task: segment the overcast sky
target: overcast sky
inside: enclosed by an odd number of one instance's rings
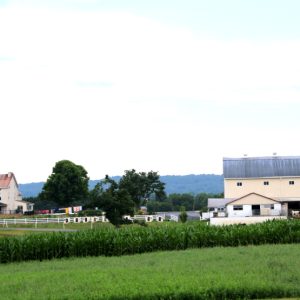
[[[259,156],[271,155],[275,152],[279,155],[300,155],[300,0],[293,0],[121,0],[94,0],[0,1],[0,120],[1,124],[0,173],[14,172],[19,183],[46,181],[57,161],[67,159],[86,168],[91,179],[101,179],[106,175],[122,175],[125,170],[134,168],[138,171],[158,171],[160,175],[211,174],[222,174],[222,157]]]

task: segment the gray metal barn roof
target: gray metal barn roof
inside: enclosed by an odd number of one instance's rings
[[[234,200],[235,199],[229,198],[208,198],[208,203],[207,207],[210,208],[221,208],[226,206],[226,204]]]
[[[223,171],[225,179],[234,178],[246,178],[269,177],[292,176],[300,176],[300,156],[274,156],[270,157],[255,157],[233,158],[223,158]]]

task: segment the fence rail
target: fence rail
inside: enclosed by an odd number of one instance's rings
[[[12,225],[23,224],[36,224],[34,225],[41,224],[57,224],[78,223],[85,223],[92,222],[90,223],[97,222],[106,222],[106,221],[105,217],[99,216],[101,217],[75,217],[55,218],[25,218],[21,219],[17,218],[11,219],[0,219],[0,225],[7,226],[10,224]]]

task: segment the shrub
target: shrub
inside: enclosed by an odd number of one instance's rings
[[[83,210],[78,212],[78,216],[102,216],[102,211],[100,210]]]
[[[185,223],[187,220],[187,214],[185,210],[185,207],[181,207],[180,211],[179,218],[182,223]]]

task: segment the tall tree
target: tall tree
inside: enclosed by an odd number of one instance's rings
[[[98,183],[95,187],[90,193],[91,204],[100,208],[105,212],[107,217],[111,223],[118,227],[123,221],[122,216],[127,214],[132,215],[134,211],[134,203],[132,200],[130,195],[126,189],[120,187],[118,183],[106,175],[105,179]]]
[[[88,185],[89,177],[87,176],[87,172],[81,165],[77,165],[72,162],[68,160],[61,160],[55,164],[52,173],[48,178],[44,186],[42,191],[39,196],[41,200],[53,201],[62,206],[74,205],[78,204],[82,204],[86,201],[88,194]]]
[[[143,204],[153,195],[156,200],[162,201],[166,196],[164,189],[165,185],[162,181],[161,183],[158,173],[151,171],[147,173],[143,172],[138,173],[133,169],[131,170],[126,170],[124,176],[120,180],[119,184],[120,188],[127,190],[135,204],[136,208]]]

